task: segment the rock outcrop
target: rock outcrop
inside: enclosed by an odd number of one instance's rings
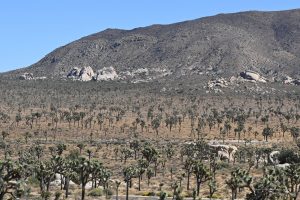
[[[92,68],[89,66],[85,67],[84,67],[80,69],[76,67],[75,67],[68,73],[67,77],[75,80],[86,81],[90,81],[92,80],[94,76],[94,72]]]
[[[21,80],[43,80],[47,78],[48,77],[42,76],[44,77],[33,77],[35,76],[31,73],[25,73],[19,76],[20,81]]]
[[[209,146],[216,149],[218,153],[218,157],[221,159],[226,159],[230,161],[233,161],[234,160],[234,156],[235,152],[239,149],[235,146],[231,145],[214,144],[209,144]]]
[[[115,69],[111,66],[112,67],[105,67],[101,69],[97,72],[93,78],[95,79],[93,80],[99,81],[103,81],[114,80],[118,78],[118,75]]]
[[[267,78],[265,78],[258,73],[253,71],[248,70],[243,72],[242,73],[241,71],[240,76],[246,80],[248,80],[254,82],[261,82],[265,83],[267,82],[266,79]]]
[[[71,70],[70,71],[67,76],[69,78],[78,78],[80,73],[80,69],[76,67],[75,67]]]
[[[278,164],[278,155],[281,153],[278,151],[272,151],[269,156],[269,159],[272,164]]]
[[[34,78],[33,74],[31,73],[25,73],[20,76],[19,77],[20,80],[33,80]]]
[[[217,78],[219,79],[209,81],[207,85],[208,90],[209,89],[212,89],[216,87],[220,87],[223,88],[228,86],[228,82],[223,78]]]
[[[79,75],[79,80],[84,81],[88,81],[92,80],[94,76],[94,72],[92,68],[89,66],[85,67],[83,67],[80,72]]]
[[[289,163],[285,163],[283,164],[277,164],[276,167],[284,169],[290,166],[290,164]]]
[[[285,76],[287,77],[284,77],[283,83],[285,84],[296,85],[300,85],[300,80],[298,79],[294,79],[289,76]]]

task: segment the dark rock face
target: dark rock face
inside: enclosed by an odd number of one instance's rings
[[[144,68],[154,71],[167,71],[170,79],[175,77],[213,73],[226,77],[237,75],[242,71],[253,70],[265,77],[284,74],[299,77],[300,56],[300,10],[291,10],[278,12],[247,12],[231,14],[224,14],[168,25],[156,25],[128,30],[109,29],[83,38],[55,50],[28,68],[8,73],[5,75],[20,75],[26,71],[41,76],[51,74],[55,77],[64,76],[75,66],[81,68],[85,66],[91,66],[95,72],[105,67],[113,66],[118,74],[129,72]]]

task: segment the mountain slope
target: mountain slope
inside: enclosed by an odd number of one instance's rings
[[[80,39],[55,50],[36,63],[27,68],[11,72],[5,75],[17,75],[26,71],[38,76],[52,76],[56,77],[64,75],[73,67],[91,66],[94,70],[112,66],[120,73],[130,72],[142,68],[149,68],[153,72],[161,73],[162,69],[171,77],[177,77],[183,75],[208,73],[207,71],[213,72],[223,76],[228,76],[236,74],[243,70],[249,69],[257,71],[267,76],[275,76],[279,74],[285,74],[299,76],[300,56],[300,9],[276,12],[248,12],[229,14],[224,14],[167,25],[154,25],[147,27],[128,30],[109,29]]]

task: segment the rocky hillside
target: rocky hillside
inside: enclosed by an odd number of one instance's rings
[[[278,78],[288,75],[299,79],[300,53],[300,9],[294,10],[275,12],[246,12],[231,14],[221,14],[214,16],[167,25],[157,25],[129,30],[109,29],[80,39],[55,50],[36,63],[24,69],[18,70],[4,74],[6,76],[18,76],[25,72],[32,73],[36,76],[57,77],[67,76],[73,68],[81,68],[89,66],[93,69],[95,73],[99,70],[113,69],[121,79],[135,79],[135,81],[148,81],[164,77],[173,78],[191,76],[204,76],[208,74],[215,76],[227,78],[246,70],[251,70],[259,73],[266,78]]]

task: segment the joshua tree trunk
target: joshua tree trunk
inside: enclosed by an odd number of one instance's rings
[[[190,173],[188,171],[187,176],[187,190],[189,190],[190,184]]]
[[[119,197],[118,192],[119,188],[117,186],[116,191],[116,200],[119,200]]]
[[[0,198],[1,200],[4,199],[4,195],[7,194],[5,192],[1,192],[0,194]]]
[[[65,180],[65,194],[66,198],[68,198],[69,188],[69,181],[70,183],[69,177],[66,177]]]
[[[127,181],[126,184],[126,200],[129,200],[129,181]]]
[[[140,174],[138,181],[138,191],[141,191],[140,184],[141,186],[141,176]]]
[[[232,189],[232,198],[230,199],[235,200],[237,196],[237,189]]]
[[[85,185],[86,184],[82,185],[82,191],[81,196],[81,200],[84,200],[85,196]]]
[[[200,188],[201,182],[197,180],[197,196],[199,196],[200,192]]]

